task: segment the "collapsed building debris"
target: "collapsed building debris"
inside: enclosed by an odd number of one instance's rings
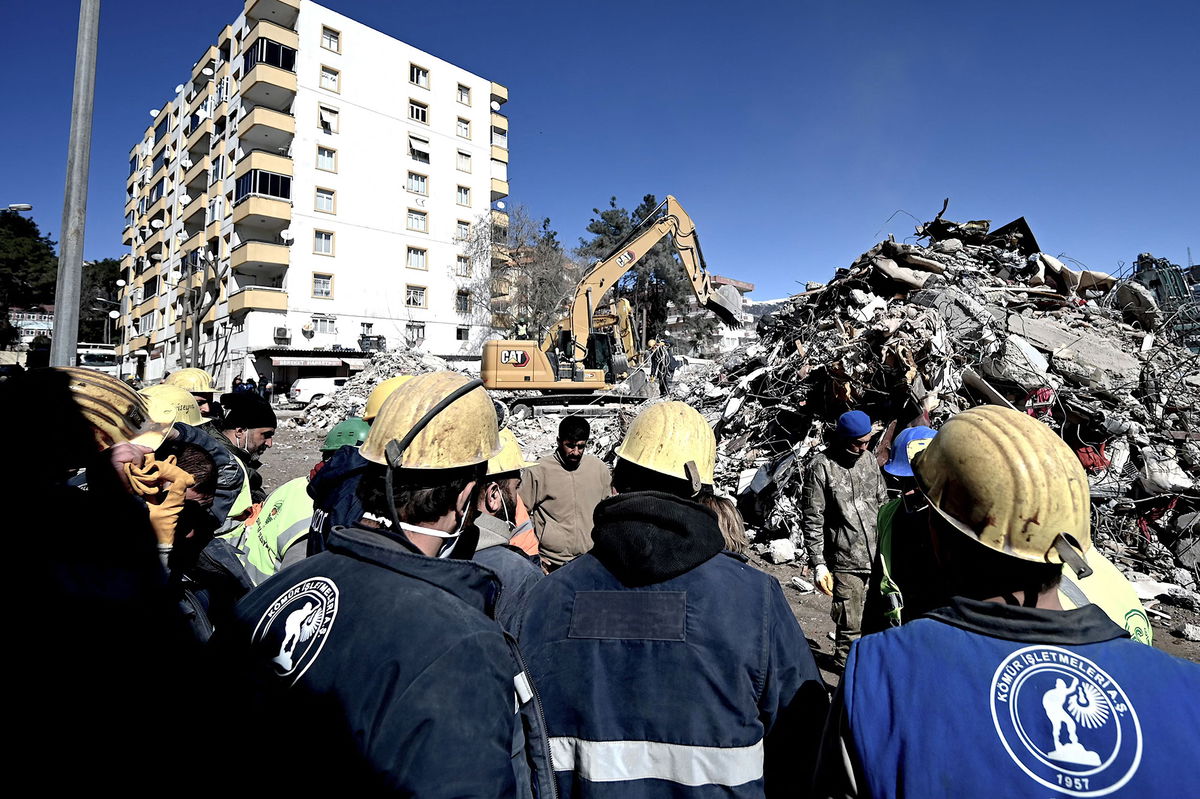
[[[838,413],[858,407],[883,423],[877,458],[883,463],[896,432],[915,423],[936,426],[958,411],[982,403],[1002,404],[1028,413],[1054,428],[1077,453],[1090,479],[1093,503],[1093,538],[1104,553],[1133,578],[1156,582],[1163,603],[1195,604],[1200,546],[1200,356],[1168,342],[1154,297],[1139,284],[1094,271],[1069,269],[1062,261],[1041,251],[1023,218],[992,233],[988,221],[952,222],[939,217],[917,229],[919,245],[883,240],[824,284],[813,284],[758,323],[759,341],[727,358],[705,377],[677,385],[672,393],[704,411],[719,433],[719,478],[735,493],[746,516],[773,536],[797,539],[801,489],[806,465],[819,450]]]

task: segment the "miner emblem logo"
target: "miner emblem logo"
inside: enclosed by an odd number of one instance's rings
[[[1017,766],[1040,785],[1077,797],[1100,797],[1120,789],[1135,774],[1141,759],[1143,740],[1136,712],[1121,686],[1096,664],[1068,650],[1050,646],[1033,646],[1016,651],[999,665],[994,675],[990,693],[992,718],[1002,744]]]
[[[324,577],[313,577],[296,584],[283,593],[270,605],[257,624],[252,636],[252,645],[266,650],[276,675],[294,684],[318,657],[336,617],[339,601],[339,592],[335,583]]]

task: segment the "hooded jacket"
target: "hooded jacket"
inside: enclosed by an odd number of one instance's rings
[[[334,527],[356,525],[362,518],[364,509],[357,495],[357,487],[370,465],[355,446],[345,445],[338,449],[309,482],[308,492],[313,501],[313,516],[307,546],[308,555],[315,554],[325,550],[327,541]]]
[[[722,550],[723,542],[714,513],[695,503],[658,492],[635,492],[601,501],[594,514],[593,549],[534,585],[518,620],[517,634],[544,702],[559,793],[567,797],[734,796],[794,795],[796,774],[805,774],[814,759],[828,699],[807,642],[776,580]]]
[[[545,741],[531,709],[536,703],[517,650],[490,617],[500,587],[494,573],[470,561],[430,558],[418,553],[408,540],[383,530],[335,528],[325,552],[303,560],[259,586],[238,605],[236,626],[218,642],[231,667],[245,670],[253,687],[255,712],[246,714],[247,738],[261,743],[257,759],[271,773],[262,780],[276,792],[293,787],[308,795],[327,790],[343,795],[388,791],[408,796],[521,797],[547,793]]]
[[[544,576],[542,570],[520,551],[510,545],[512,526],[500,518],[481,513],[474,522],[479,532],[479,538],[472,560],[491,569],[501,581],[502,591],[495,608],[495,619],[505,629],[511,631],[515,616],[524,602],[530,589]]]

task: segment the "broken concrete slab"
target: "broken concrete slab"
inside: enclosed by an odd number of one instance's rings
[[[774,539],[770,541],[767,555],[771,562],[778,565],[793,562],[796,558],[796,551],[794,546],[790,540],[786,538]]]

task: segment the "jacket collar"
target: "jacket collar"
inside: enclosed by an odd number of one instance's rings
[[[512,537],[513,526],[502,519],[480,512],[474,523],[479,532],[479,538],[476,548],[476,552],[497,546],[507,545]]]
[[[618,495],[601,501],[594,511],[593,548],[591,552],[611,573],[627,586],[636,587],[662,582],[678,576],[702,564],[720,552],[724,545],[715,514],[699,504],[662,492],[644,491]]]
[[[500,580],[491,570],[467,560],[432,558],[419,553],[409,541],[386,530],[355,527],[335,527],[331,534],[328,547],[332,551],[380,566],[407,577],[427,583],[443,590],[491,617],[500,593]]]
[[[1077,609],[1060,611],[1008,605],[954,596],[949,605],[928,613],[925,617],[962,629],[991,637],[1020,642],[1068,645],[1078,645],[1101,642],[1129,636],[1128,632],[1117,625],[1096,605],[1086,605]]]

